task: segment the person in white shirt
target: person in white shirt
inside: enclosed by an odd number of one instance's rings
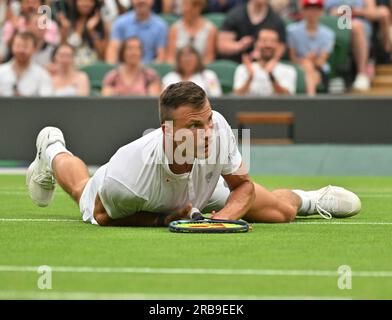
[[[234,77],[234,94],[244,96],[269,96],[275,94],[295,94],[296,90],[297,73],[294,67],[280,62],[273,64],[268,63],[274,58],[280,45],[278,32],[276,30],[264,28],[259,31],[255,48],[259,56],[256,62],[252,62],[250,57],[245,53],[242,58],[243,63],[237,67]]]
[[[192,45],[187,45],[178,50],[176,56],[176,70],[165,75],[162,80],[164,89],[171,84],[183,81],[191,81],[203,88],[209,97],[218,97],[222,95],[222,91],[219,79],[214,71],[206,69],[203,64],[202,59],[198,51]]]
[[[167,226],[171,221],[189,217],[195,211],[212,212],[212,219],[234,220],[242,218],[254,222],[287,222],[293,220],[298,213],[306,215],[318,213],[327,218],[334,216],[344,217],[356,214],[360,210],[361,204],[359,198],[354,194],[342,188],[330,186],[317,191],[288,190],[282,189],[271,192],[252,181],[244,168],[234,135],[224,117],[212,109],[204,90],[192,82],[188,81],[170,85],[160,96],[160,111],[161,127],[119,149],[108,163],[98,169],[91,179],[85,164],[66,149],[63,134],[58,128],[46,127],[37,136],[37,154],[27,173],[27,184],[30,196],[34,202],[40,206],[47,206],[52,200],[56,181],[78,204],[84,221],[103,226]]]
[[[0,65],[0,96],[52,96],[52,82],[50,76],[47,71],[36,63],[32,61],[32,58],[36,48],[36,38],[32,33],[26,32],[16,34],[12,44],[13,59],[6,63]]]

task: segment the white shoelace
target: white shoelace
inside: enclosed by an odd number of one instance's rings
[[[316,202],[315,207],[319,215],[328,220],[331,219],[332,219],[332,214],[328,211],[323,208],[322,207],[320,203],[322,201],[335,201],[336,203],[336,199],[334,196],[330,196],[332,195],[326,197],[331,188],[330,184],[329,186],[327,186],[321,195]]]
[[[54,188],[55,182],[55,180],[51,172],[47,170],[45,170],[45,171],[39,174],[35,177],[34,176],[34,181],[39,184],[44,189],[50,190]]]

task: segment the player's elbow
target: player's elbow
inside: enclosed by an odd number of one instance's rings
[[[94,218],[100,227],[101,226],[105,227],[107,226],[111,226],[112,224],[112,220],[108,215],[107,213],[94,213]]]
[[[248,190],[249,198],[250,196],[249,202],[249,206],[251,206],[255,200],[256,196],[255,187],[253,182],[249,180],[249,181],[246,182],[246,186]]]

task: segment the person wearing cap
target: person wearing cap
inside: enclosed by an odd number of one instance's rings
[[[322,82],[327,86],[328,75],[330,68],[328,63],[328,59],[333,50],[335,42],[335,35],[333,31],[327,27],[320,24],[320,19],[323,13],[324,0],[303,0],[303,20],[299,22],[289,25],[287,29],[289,54],[291,61],[300,65],[303,69],[305,73],[306,90],[307,94],[312,96],[316,94],[317,85]]]

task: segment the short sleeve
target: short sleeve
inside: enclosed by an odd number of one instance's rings
[[[113,219],[120,219],[141,211],[145,200],[137,196],[136,194],[119,182],[109,177],[105,177],[104,181],[101,187],[98,192],[103,205],[108,215]]]
[[[293,29],[293,25],[289,25],[287,28],[287,44],[288,48],[292,48],[295,49],[295,42]]]
[[[224,20],[220,29],[221,31],[232,32],[237,32],[238,27],[234,12],[233,10],[227,14]],[[237,10],[240,8],[236,8]]]
[[[220,141],[220,152],[221,154],[220,159],[224,160],[222,169],[221,174],[226,175],[232,174],[237,171],[240,167],[242,162],[242,157],[238,149],[237,142],[233,132],[230,126],[227,122],[223,116],[215,111],[217,122],[219,129],[218,133]]]
[[[335,34],[328,28],[325,29],[325,34],[324,38],[322,51],[331,54],[334,48],[335,42]]]
[[[116,40],[120,41],[124,40],[122,34],[122,29],[121,18],[122,18],[121,16],[114,21],[110,36],[111,41],[112,40]]]

